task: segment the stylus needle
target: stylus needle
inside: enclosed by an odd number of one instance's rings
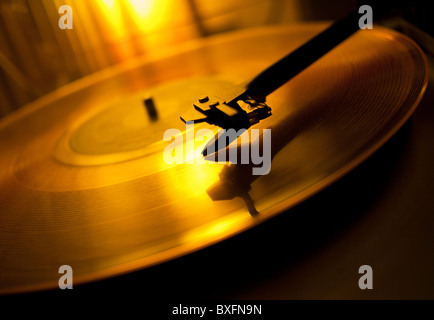
[[[342,19],[336,22],[319,34],[295,50],[265,69],[252,79],[235,87],[228,91],[211,96],[201,97],[194,105],[194,109],[181,116],[181,120],[185,122],[205,122],[226,129],[246,129],[271,115],[271,108],[265,104],[267,96],[304,70],[358,30],[360,15],[356,9]],[[204,155],[227,147],[234,139],[222,135],[210,143],[203,151]],[[219,140],[225,139],[224,144]]]

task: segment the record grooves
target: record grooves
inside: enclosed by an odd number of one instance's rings
[[[85,78],[39,100],[0,121],[0,216],[0,293],[31,291],[57,287],[59,265],[74,265],[74,281],[81,284],[158,264],[221,241],[256,225],[308,198],[347,173],[384,144],[409,118],[419,103],[428,82],[428,65],[424,54],[413,41],[396,32],[379,27],[357,33],[268,97],[267,101],[274,115],[258,123],[259,128],[272,130],[272,166],[269,175],[253,176],[245,167],[220,163],[168,165],[164,163],[162,154],[167,143],[162,140],[162,132],[169,127],[184,129],[178,115],[190,107],[189,97],[195,98],[205,91],[228,87],[252,76],[326,27],[322,24],[302,24],[289,27],[273,27],[239,32],[192,43],[169,55],[153,60],[139,59]],[[143,96],[154,95],[159,118],[153,122],[143,111]],[[260,214],[251,217],[253,208]]]

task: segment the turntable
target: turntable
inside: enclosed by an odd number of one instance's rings
[[[59,294],[59,266],[71,266],[74,288],[90,294],[107,290],[119,293],[146,287],[146,296],[264,299],[366,299],[433,298],[433,175],[433,90],[428,81],[432,57],[411,38],[397,31],[381,26],[353,32],[328,49],[264,95],[254,95],[269,84],[269,78],[254,87],[261,72],[329,27],[330,23],[304,22],[299,24],[267,26],[239,30],[183,42],[160,54],[138,56],[91,74],[44,95],[2,118],[0,124],[0,288],[2,294],[28,293]],[[221,127],[232,128],[241,121],[246,131],[204,157],[202,150]],[[364,291],[358,286],[359,266],[372,266],[375,288]],[[242,147],[251,152],[258,149],[263,163],[241,162]],[[267,164],[265,131],[270,129],[269,168],[256,175],[258,166]],[[231,99],[211,96],[215,92],[235,92],[236,108]],[[189,126],[186,116],[193,110],[196,116],[208,117]],[[215,110],[227,117],[209,119]],[[222,155],[238,154],[237,162]],[[247,79],[256,79],[241,87]],[[254,129],[260,132],[254,140]]]

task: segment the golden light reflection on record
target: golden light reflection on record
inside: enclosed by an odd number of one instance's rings
[[[272,166],[269,175],[253,176],[249,166],[227,165],[223,163],[189,164],[166,164],[163,159],[164,148],[168,145],[161,133],[172,127],[185,132],[185,126],[178,118],[200,94],[246,80],[326,27],[322,24],[305,24],[288,27],[277,27],[238,32],[187,44],[171,54],[156,60],[137,59],[85,78],[40,99],[0,121],[0,239],[0,293],[38,290],[58,287],[58,266],[71,265],[74,271],[74,284],[95,280],[151,266],[205,247],[236,234],[286,210],[330,184],[360,163],[387,141],[409,117],[422,97],[428,78],[427,63],[421,50],[409,39],[395,32],[377,27],[359,32],[270,96],[267,101],[274,114],[254,128],[272,130]],[[154,95],[159,117],[152,124],[143,109],[143,96]]]

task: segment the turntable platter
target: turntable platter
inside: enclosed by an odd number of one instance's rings
[[[421,50],[407,37],[380,27],[357,33],[268,97],[267,101],[274,115],[261,122],[256,128],[271,128],[273,157],[270,174],[262,176],[246,176],[245,170],[232,167],[231,172],[250,181],[250,198],[259,215],[252,217],[242,198],[214,201],[207,190],[220,183],[227,167],[224,163],[188,164],[167,165],[162,154],[167,142],[162,140],[164,131],[169,128],[184,129],[178,115],[191,107],[191,101],[203,93],[229,87],[252,76],[326,27],[322,24],[305,24],[288,27],[275,27],[244,31],[190,43],[156,59],[140,58],[87,77],[39,99],[0,122],[0,218],[0,293],[29,291],[58,287],[58,267],[69,264],[74,270],[74,283],[83,283],[151,266],[205,247],[252,227],[309,197],[350,171],[385,143],[409,118],[423,95],[428,79],[427,62]],[[160,117],[153,123],[143,109],[143,96],[153,96]]]

